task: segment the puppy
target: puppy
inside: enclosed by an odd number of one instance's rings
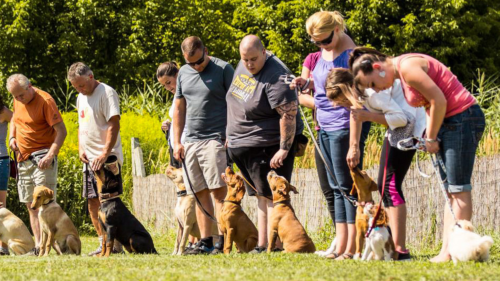
[[[182,173],[182,168],[175,168],[169,164],[166,170],[166,176],[174,182],[177,188],[177,200],[175,209],[175,213],[178,224],[178,228],[176,241],[173,253],[173,255],[180,255],[184,252],[189,235],[200,239],[200,231],[197,223],[196,214],[196,203],[193,195],[187,195]]]
[[[378,187],[376,183],[369,177],[365,171],[363,171],[356,167],[356,168],[350,170],[351,176],[353,180],[353,187],[350,193],[352,195],[357,194],[357,200],[359,203],[373,202],[372,191],[378,191]],[[356,249],[354,257],[358,260],[361,256],[365,240],[365,235],[369,227],[369,217],[366,213],[365,215],[363,206],[360,204],[357,207],[355,224],[356,228]]]
[[[459,262],[475,261],[486,262],[489,258],[489,250],[493,243],[493,239],[489,236],[481,236],[474,232],[474,228],[470,222],[466,220],[459,220],[456,225],[453,225],[449,235],[449,239],[448,250],[455,265]]]
[[[68,216],[57,203],[54,199],[54,194],[52,190],[44,186],[38,186],[34,188],[33,199],[31,206],[32,209],[39,209],[39,221],[41,233],[41,243],[39,256],[48,256],[52,246],[53,246],[58,255],[65,254],[73,254],[80,255],[81,251],[81,243],[78,232],[76,228]]]
[[[7,244],[11,252],[17,255],[21,255],[25,254],[35,247],[35,243],[28,229],[21,219],[20,219],[7,209],[2,207],[2,203],[0,201],[0,240]]]
[[[119,169],[119,167],[111,167],[110,171],[104,168],[94,172],[100,201],[101,203],[98,214],[99,220],[104,230],[104,234],[102,244],[102,251],[100,257],[106,256],[107,257],[111,254],[114,244],[115,239],[121,243],[129,253],[146,254],[157,254],[152,238],[149,233],[134,215],[130,212],[121,199],[118,193],[118,180],[114,175],[113,169]]]
[[[277,237],[279,237],[283,244],[284,252],[291,253],[314,253],[316,249],[314,244],[297,218],[291,205],[290,200],[290,190],[297,194],[298,193],[297,189],[293,186],[283,177],[277,175],[275,171],[270,171],[267,177],[273,196],[273,200],[274,208],[271,215],[271,225],[269,231],[269,235],[270,239],[267,251],[269,253],[274,249]]]
[[[388,223],[387,215],[384,209],[382,208],[375,224],[374,228],[366,239],[366,245],[365,250],[362,257],[362,260],[384,260],[388,261],[392,259],[397,259],[394,243],[390,235],[387,227]],[[377,209],[372,203],[366,203],[364,209],[364,214],[370,217],[369,224],[371,225],[375,215],[376,215]]]
[[[224,254],[229,254],[232,249],[233,241],[235,242],[238,252],[242,252],[247,253],[254,249],[258,241],[258,231],[253,223],[242,209],[241,202],[245,194],[245,188],[243,180],[240,176],[235,174],[228,166],[225,171],[221,176],[223,180],[227,183],[227,192],[218,220],[220,224],[220,228],[224,235]]]

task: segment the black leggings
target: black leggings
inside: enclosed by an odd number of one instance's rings
[[[329,185],[326,167],[317,149],[315,147],[315,161],[318,175],[319,179],[320,187],[325,197],[327,203],[327,207],[333,222],[335,221],[335,207],[334,205],[335,201],[335,197],[333,189]]]
[[[405,200],[402,188],[403,181],[410,166],[414,155],[416,151],[415,150],[403,151],[389,145],[389,151],[387,157],[386,153],[389,139],[385,138],[383,143],[383,147],[380,159],[380,163],[378,181],[379,192],[382,192],[384,170],[386,157],[387,159],[387,169],[385,186],[383,198],[384,207],[393,207],[404,204]]]

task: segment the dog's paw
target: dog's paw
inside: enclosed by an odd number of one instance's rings
[[[361,254],[360,253],[356,253],[353,257],[354,260],[361,260]]]
[[[329,253],[326,251],[316,251],[315,254],[323,257],[327,256]]]

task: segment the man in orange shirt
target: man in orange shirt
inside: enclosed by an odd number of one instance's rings
[[[12,95],[14,99],[13,106],[13,115],[10,130],[9,146],[16,154],[18,161],[18,190],[20,202],[26,204],[29,212],[31,228],[35,238],[36,247],[31,253],[37,255],[40,243],[40,228],[38,218],[38,210],[32,210],[30,206],[33,196],[34,186],[44,185],[53,190],[56,196],[57,174],[57,156],[67,134],[65,125],[54,100],[49,94],[32,86],[28,78],[21,74],[13,74],[7,80],[7,89]]]

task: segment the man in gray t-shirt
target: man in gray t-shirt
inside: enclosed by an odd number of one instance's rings
[[[181,46],[186,63],[179,71],[175,97],[174,124],[174,156],[179,161],[184,160],[183,166],[184,180],[189,194],[196,193],[203,207],[210,215],[214,216],[214,200],[216,213],[220,213],[227,190],[226,185],[221,176],[227,166],[226,150],[224,146],[227,117],[227,109],[225,97],[230,85],[234,72],[233,66],[217,58],[208,56],[208,52],[200,38],[193,36],[185,39]],[[195,248],[185,254],[204,254],[222,252],[223,244],[223,235],[219,229],[219,242],[214,246],[211,229],[213,222],[200,209],[196,207],[196,215],[201,235],[201,239]],[[187,129],[185,143],[181,144],[181,135],[185,125]]]
[[[266,51],[259,38],[254,35],[248,35],[240,42],[240,52],[241,60],[237,68],[230,88],[226,97],[228,108],[228,124],[227,128],[228,146],[228,154],[253,188],[247,188],[247,193],[251,196],[258,195],[258,224],[259,236],[258,247],[254,248],[254,253],[264,252],[268,239],[267,226],[268,210],[273,210],[272,193],[266,178],[269,171],[273,169],[280,175],[290,181],[293,168],[297,138],[302,133],[303,124],[298,112],[298,101],[295,92],[279,77],[290,73],[287,67],[274,55]]]

